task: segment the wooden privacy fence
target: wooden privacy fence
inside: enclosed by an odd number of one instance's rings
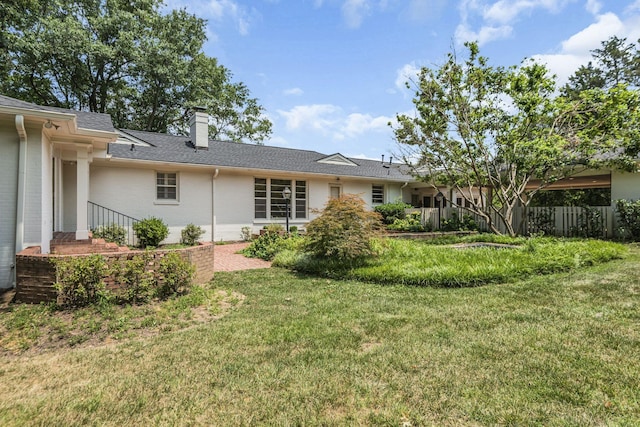
[[[538,233],[543,233],[547,235],[570,237],[580,236],[585,237],[612,238],[616,227],[615,214],[614,208],[607,206],[602,207],[539,207],[515,208],[513,216],[514,228],[518,234],[528,235]],[[423,225],[430,224],[433,229],[440,229],[444,221],[453,218],[456,214],[459,219],[469,216],[474,220],[480,231],[490,231],[485,219],[479,215],[471,213],[463,208],[453,207],[445,208],[422,208],[406,209],[407,213],[419,213]],[[492,222],[501,233],[506,233],[506,229],[496,212],[489,212]]]

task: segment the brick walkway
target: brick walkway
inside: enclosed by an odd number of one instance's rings
[[[266,268],[271,267],[271,262],[260,260],[262,259],[248,258],[240,254],[235,253],[249,245],[245,242],[240,243],[233,243],[222,245],[216,245],[214,251],[214,271],[232,271],[253,269]]]

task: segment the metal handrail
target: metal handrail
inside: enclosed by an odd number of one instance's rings
[[[130,216],[92,202],[88,201],[87,211],[89,228],[93,230],[101,226],[117,225],[124,228],[126,232],[126,244],[130,246],[135,245],[135,234],[133,230],[133,225],[141,220]]]

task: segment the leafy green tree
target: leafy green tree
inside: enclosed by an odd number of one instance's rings
[[[640,84],[640,51],[634,43],[627,43],[627,39],[614,36],[607,40],[601,42],[601,48],[592,51],[593,60],[582,66],[569,78],[569,82],[561,89],[564,95],[575,98],[582,91],[593,89],[608,89],[620,84],[637,88]]]
[[[640,121],[639,114],[640,106],[638,88],[640,84],[640,51],[635,43],[628,43],[625,38],[614,37],[600,43],[602,48],[591,51],[594,59],[585,66],[580,67],[561,91],[565,98],[573,101],[575,106],[568,122],[575,128],[579,138],[592,140],[590,151],[585,153],[585,163],[592,167],[607,166],[629,171],[634,170],[640,147]]]
[[[111,114],[117,127],[164,132],[185,132],[190,108],[204,105],[212,117],[211,138],[261,142],[271,134],[271,123],[265,118],[263,109],[242,83],[233,82],[230,71],[202,52],[205,37],[205,21],[180,9],[164,14],[160,12],[162,0],[29,0],[22,2],[10,0],[0,22],[0,38],[2,61],[0,68],[0,90],[5,94],[38,104]]]
[[[519,68],[489,66],[487,58],[480,56],[477,44],[468,42],[469,57],[461,64],[454,53],[450,53],[444,65],[437,69],[423,68],[420,72],[415,99],[416,117],[398,114],[398,126],[394,131],[407,163],[412,167],[416,175],[435,186],[445,184],[454,188],[464,199],[468,210],[483,217],[491,231],[499,233],[500,227],[492,220],[496,217],[510,235],[516,234],[513,223],[513,210],[520,204],[525,204],[533,191],[526,189],[533,177],[541,179],[540,188],[562,176],[565,167],[575,159],[575,152],[566,139],[556,131],[551,131],[556,107],[553,101],[554,83],[543,66],[533,63],[528,63]],[[486,199],[490,189],[493,196],[492,200]]]
[[[588,166],[597,167],[609,163],[629,168],[633,151],[637,152],[638,120],[638,93],[616,86],[608,90],[593,90],[580,92],[577,98],[556,97],[554,80],[543,65],[526,61],[518,67],[492,67],[487,59],[479,55],[477,44],[468,42],[469,57],[461,63],[454,53],[449,54],[446,62],[437,69],[423,68],[416,83],[415,117],[400,113],[394,132],[405,161],[413,170],[415,175],[436,187],[445,183],[465,199],[465,209],[483,218],[491,231],[499,233],[502,228],[510,235],[515,235],[514,211],[517,206],[526,206],[536,193],[550,184]],[[602,153],[616,153],[608,158]]]

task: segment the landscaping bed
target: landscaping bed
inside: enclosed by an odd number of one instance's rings
[[[478,235],[464,238],[449,236],[431,241],[388,239],[378,241],[378,256],[350,262],[335,259],[314,257],[299,251],[283,251],[275,257],[274,265],[327,277],[360,280],[378,283],[453,287],[474,286],[505,281],[534,275],[573,270],[623,257],[627,249],[621,244],[597,240],[562,239],[554,238],[513,238],[491,235]],[[513,249],[496,251],[491,245],[509,245]],[[453,244],[466,244],[468,249],[461,250]]]

